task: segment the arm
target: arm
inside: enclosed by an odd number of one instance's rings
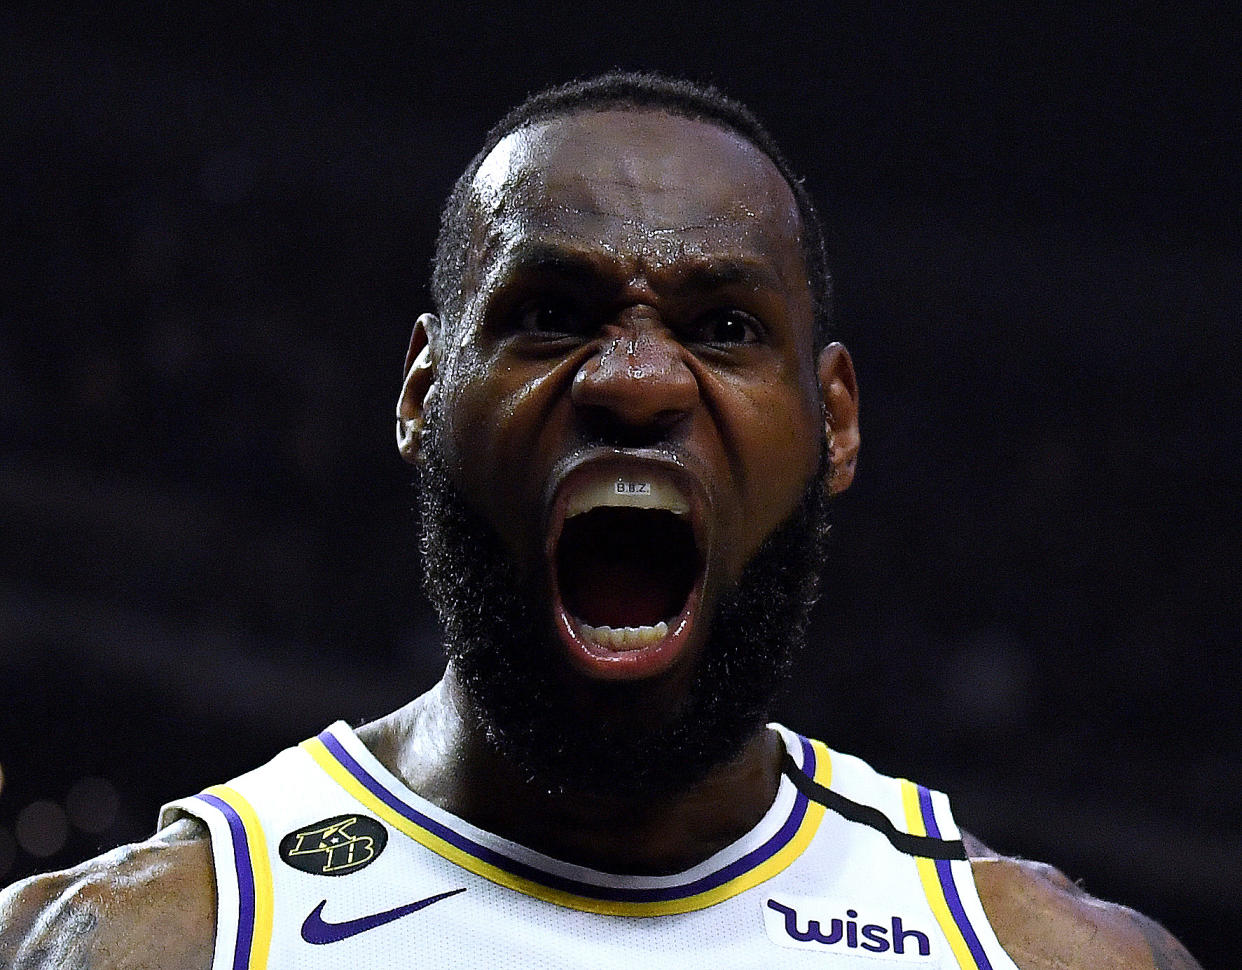
[[[1056,869],[1046,865],[997,855],[973,838],[965,838],[981,902],[1002,946],[1022,970],[1203,970],[1177,940],[1154,921],[1121,905],[1108,903],[1091,896]]]
[[[204,829],[196,822],[182,819],[146,842],[125,846],[69,870],[32,877],[0,892],[0,970],[210,970],[214,943],[215,893],[209,841]]]

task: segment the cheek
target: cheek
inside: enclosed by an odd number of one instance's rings
[[[775,390],[760,387],[747,395],[747,416],[738,443],[750,513],[756,522],[762,522],[768,531],[787,517],[801,498],[807,482],[818,471],[823,439],[822,412],[810,394],[782,384]]]
[[[538,524],[551,453],[550,444],[563,424],[551,377],[545,370],[540,374],[514,364],[474,365],[446,398],[447,422],[454,451],[454,469],[460,489],[478,510],[489,516],[506,537],[531,530]]]

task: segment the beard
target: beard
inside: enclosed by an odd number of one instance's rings
[[[767,537],[733,586],[722,593],[689,685],[673,710],[653,718],[642,713],[643,684],[594,682],[585,689],[596,702],[583,713],[580,683],[573,701],[554,653],[557,637],[546,601],[536,595],[545,585],[517,566],[488,522],[469,506],[454,483],[441,447],[438,414],[429,412],[422,440],[418,492],[425,588],[442,624],[449,663],[474,724],[494,750],[532,782],[549,791],[650,798],[689,789],[715,768],[735,758],[765,724],[771,704],[805,638],[810,614],[819,592],[819,571],[827,535],[827,503],[822,474],[812,476],[795,511]],[[821,456],[821,473],[827,464],[826,450]],[[621,710],[632,716],[608,716]]]

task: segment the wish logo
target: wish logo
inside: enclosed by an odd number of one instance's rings
[[[781,946],[822,951],[850,951],[855,954],[921,962],[932,955],[932,939],[929,933],[910,925],[900,915],[889,915],[879,918],[871,911],[863,918],[854,907],[816,898],[786,897],[780,899],[768,897],[764,906],[765,927],[771,940]]]
[[[373,862],[385,848],[388,837],[386,829],[376,820],[360,814],[338,816],[317,822],[288,834],[282,838],[279,847],[280,858],[287,864],[300,871],[316,875],[339,876],[358,871]]]

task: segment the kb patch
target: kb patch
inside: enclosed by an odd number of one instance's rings
[[[279,846],[279,855],[284,862],[297,870],[314,875],[341,876],[360,870],[375,860],[385,848],[388,838],[387,830],[380,822],[361,814],[339,816],[317,822],[283,836]]]

